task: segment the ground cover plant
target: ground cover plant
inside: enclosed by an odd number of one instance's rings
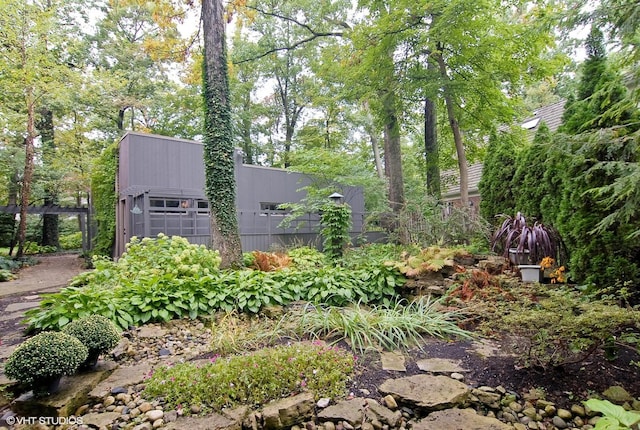
[[[189,405],[200,406],[202,411],[219,411],[223,408],[245,405],[254,406],[307,391],[312,391],[317,398],[325,397],[334,398],[345,396],[347,382],[354,369],[355,357],[343,349],[328,346],[320,342],[314,343],[297,343],[266,348],[251,353],[223,358],[216,356],[204,362],[183,363],[157,368],[145,384],[145,395],[151,397],[162,397],[170,408],[183,409],[186,414],[190,413]]]

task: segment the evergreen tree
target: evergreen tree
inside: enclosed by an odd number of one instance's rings
[[[518,190],[511,185],[516,171],[517,148],[524,142],[524,133],[520,130],[512,130],[506,133],[500,132],[491,136],[489,142],[481,179],[479,183],[479,190],[482,197],[480,205],[480,213],[486,219],[491,221],[499,214],[513,214],[519,210],[516,206],[516,198]]]

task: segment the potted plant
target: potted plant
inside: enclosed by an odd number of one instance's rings
[[[87,357],[87,348],[76,338],[63,332],[43,332],[28,339],[16,348],[7,360],[4,371],[6,376],[23,384],[33,390],[34,396],[42,396],[57,391],[61,376],[73,374]]]
[[[117,345],[121,337],[117,328],[113,322],[107,318],[101,315],[92,315],[72,321],[61,330],[65,333],[77,337],[88,350],[88,355],[85,362],[80,366],[84,369],[90,369],[94,368],[100,355],[110,351]]]
[[[529,282],[539,282],[542,276],[540,263],[546,256],[556,260],[562,258],[562,243],[559,233],[552,227],[536,221],[532,225],[528,224],[524,216],[519,211],[515,217],[503,216],[504,220],[494,233],[491,240],[491,247],[493,251],[499,252],[513,264],[518,266],[524,279]]]

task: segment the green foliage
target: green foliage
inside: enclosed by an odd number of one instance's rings
[[[408,278],[416,278],[423,274],[428,273],[438,272],[446,266],[453,267],[455,257],[470,257],[469,253],[462,249],[443,248],[433,246],[421,250],[414,254],[406,254],[396,261],[385,263],[396,268]]]
[[[436,244],[440,246],[450,246],[467,245],[474,243],[486,247],[490,233],[489,226],[484,218],[475,216],[468,210],[454,206],[447,208],[447,216],[443,215],[445,209],[440,201],[432,196],[423,194],[408,202],[400,214],[398,220],[401,229],[405,231],[410,243],[425,247],[431,246]]]
[[[480,213],[486,220],[493,220],[496,215],[514,213],[519,209],[515,206],[518,196],[518,188],[512,181],[516,171],[516,161],[518,154],[517,148],[521,147],[525,140],[524,130],[512,130],[508,133],[493,134],[490,139],[486,157],[483,166],[482,176],[478,186],[482,199],[480,203]]]
[[[106,317],[99,315],[92,315],[72,321],[62,328],[62,332],[75,337],[83,343],[90,353],[94,352],[100,354],[111,351],[118,343],[121,337],[117,327]]]
[[[301,270],[323,267],[327,263],[325,254],[322,253],[316,249],[306,246],[289,249],[288,254],[291,259],[293,266]]]
[[[502,317],[498,323],[492,323],[493,327],[515,334],[517,341],[516,350],[523,365],[549,367],[581,362],[625,329],[630,327],[637,331],[640,327],[640,310],[623,308],[605,300],[590,300],[572,290],[553,286],[541,291],[540,296],[518,306],[512,303],[510,312]]]
[[[73,279],[70,286],[56,293],[46,295],[38,308],[27,311],[27,318],[31,330],[60,329],[71,321],[93,314],[103,315],[123,329],[153,321],[163,321],[185,317],[195,318],[220,310],[256,313],[264,306],[289,303],[298,300],[341,306],[354,301],[366,303],[389,303],[406,279],[396,270],[373,261],[356,268],[313,266],[301,268],[290,268],[269,272],[254,270],[222,271],[218,269],[220,259],[217,253],[200,246],[189,244],[184,238],[159,235],[157,239],[132,239],[125,253],[116,263],[104,258],[94,257],[95,270],[80,275]]]
[[[16,222],[15,221],[15,215],[7,213],[0,213],[0,246],[7,247],[11,244],[11,240],[14,236],[15,232],[14,231]]]
[[[93,248],[93,251],[95,255],[112,256],[115,237],[116,220],[115,211],[117,203],[117,197],[115,187],[115,179],[117,174],[118,152],[118,144],[114,143],[106,148],[95,162],[92,175],[91,182],[92,202],[95,210],[94,219],[97,225],[97,232]]]
[[[546,197],[560,199],[562,191],[554,188],[543,178],[548,167],[547,160],[549,156],[549,150],[552,143],[552,135],[547,125],[544,121],[539,127],[532,143],[519,152],[516,161],[516,169],[511,186],[518,191],[516,197],[515,206],[520,212],[525,213],[531,218],[548,223],[552,221],[543,218],[540,202]]]
[[[366,307],[358,302],[350,307],[307,308],[303,314],[300,323],[302,332],[321,337],[327,336],[334,341],[347,340],[353,349],[361,351],[383,348],[388,350],[405,349],[419,345],[422,336],[429,336],[441,338],[470,338],[471,334],[455,325],[460,318],[460,313],[442,311],[439,302],[423,299],[409,303],[396,302],[393,306],[378,306]]]
[[[344,247],[350,242],[349,232],[351,227],[351,212],[350,207],[346,204],[337,204],[331,203],[323,206],[320,218],[320,222],[323,227],[320,233],[324,239],[323,244],[323,249],[329,258],[334,259],[342,256]]]
[[[7,376],[31,387],[37,390],[40,381],[65,375],[72,375],[87,356],[87,348],[76,338],[68,334],[57,332],[43,332],[28,339],[17,347],[7,360],[4,370]]]
[[[15,276],[12,271],[5,269],[0,269],[0,282],[3,282],[15,279]]]
[[[17,261],[13,259],[1,256],[0,257],[0,269],[2,270],[13,271],[19,269],[21,266],[20,262]]]
[[[606,400],[594,399],[590,399],[582,403],[592,411],[599,412],[604,416],[597,421],[594,430],[621,430],[630,429],[635,425],[640,423],[640,412],[636,411],[630,411],[626,410],[621,406],[616,405]]]
[[[202,412],[216,411],[241,405],[257,406],[302,392],[311,391],[317,398],[326,397],[332,398],[346,396],[346,383],[354,368],[354,357],[341,349],[328,347],[321,344],[296,343],[289,346],[281,346],[263,349],[249,354],[224,358],[213,357],[209,363],[202,364],[188,363],[177,364],[173,366],[156,368],[151,378],[146,381],[144,395],[154,397],[161,396],[170,408],[179,408],[189,405],[202,405]],[[187,415],[190,411],[187,406],[184,411]]]
[[[61,235],[59,239],[60,241],[60,245],[63,250],[74,250],[81,249],[83,244],[82,243],[82,232],[76,232],[71,234]]]

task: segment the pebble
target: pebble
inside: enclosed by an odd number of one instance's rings
[[[564,409],[558,409],[557,412],[557,416],[558,416],[564,420],[571,420],[573,416],[572,417],[572,413],[568,410]]]
[[[152,404],[148,402],[144,402],[140,404],[138,408],[139,409],[141,413],[145,413],[149,411],[154,408],[153,407]]]
[[[328,421],[324,423],[324,426],[325,430],[336,430],[336,427],[334,423],[330,421]]]
[[[316,405],[318,408],[323,409],[329,406],[331,402],[331,399],[329,398],[322,398],[317,401]]]
[[[150,421],[154,422],[164,417],[164,413],[162,410],[158,410],[156,409],[154,410],[150,410],[145,413],[146,416],[149,420]]]
[[[565,421],[565,420],[558,416],[554,416],[552,420],[553,425],[559,429],[565,429],[569,426],[568,425]]]
[[[383,398],[383,401],[386,407],[392,410],[394,410],[398,408],[398,407],[397,403],[395,399],[392,395],[388,395]]]

